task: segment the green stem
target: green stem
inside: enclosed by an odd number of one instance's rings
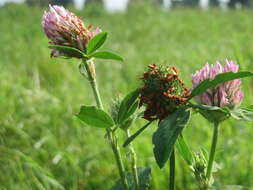
[[[124,190],[128,190],[128,186],[127,182],[125,169],[123,163],[122,158],[120,152],[119,146],[118,146],[116,137],[115,137],[111,131],[109,133],[107,130],[107,134],[108,134],[111,146],[114,153],[115,158],[118,168],[121,179],[121,182],[124,188]]]
[[[209,158],[207,169],[206,176],[209,181],[211,176],[213,164],[215,156],[216,149],[218,138],[218,131],[219,123],[214,123],[213,131],[213,135],[211,148]]]
[[[170,157],[170,169],[169,184],[169,190],[174,190],[175,188],[175,154],[174,150],[173,150]]]
[[[129,148],[131,159],[131,167],[134,179],[135,189],[136,190],[140,190],[139,181],[137,167],[137,160],[135,151],[131,143],[129,144]],[[127,138],[129,138],[130,137],[130,133],[129,129],[126,130]]]
[[[128,190],[128,186],[127,182],[125,169],[123,163],[119,147],[117,144],[116,136],[114,134],[110,129],[106,129],[107,135],[109,139],[110,144],[112,148],[117,165],[121,179],[122,185],[123,183],[124,190]],[[97,105],[98,108],[103,109],[103,106],[98,88],[96,80],[95,66],[92,59],[87,61],[83,59],[83,63],[87,72],[87,77],[90,83]]]
[[[87,64],[87,61],[83,61],[85,67],[87,72],[88,78],[89,81],[92,88],[93,93],[96,101],[97,105],[98,108],[103,109],[103,106],[101,98],[99,92],[96,80],[95,68],[94,64],[91,59],[89,64],[88,62]]]

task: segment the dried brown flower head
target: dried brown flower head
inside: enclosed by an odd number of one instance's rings
[[[144,87],[140,89],[140,106],[144,105],[146,108],[144,114],[144,118],[150,121],[158,119],[161,120],[163,119],[175,111],[179,107],[186,104],[187,100],[187,96],[189,95],[189,90],[182,81],[179,77],[179,71],[174,67],[170,67],[158,66],[153,64],[148,66],[148,71],[143,74],[142,80],[144,84]]]

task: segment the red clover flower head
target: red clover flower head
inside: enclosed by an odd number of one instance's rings
[[[91,27],[86,28],[82,20],[77,16],[73,13],[67,10],[63,6],[52,5],[54,6],[49,5],[49,11],[45,11],[43,16],[42,25],[45,33],[50,40],[49,44],[56,45],[72,47],[84,51],[89,40],[98,33],[102,32],[98,27],[94,31],[90,31]],[[77,55],[74,55],[70,53],[60,51],[57,49],[53,49],[51,55],[53,57],[63,56],[70,57],[74,57],[81,58]]]
[[[144,105],[146,108],[144,114],[144,118],[150,121],[158,119],[161,120],[165,118],[169,115],[173,113],[177,108],[186,104],[187,102],[187,96],[189,95],[189,91],[186,87],[183,82],[179,77],[179,71],[174,67],[170,67],[158,66],[154,64],[149,65],[148,71],[144,73],[142,79],[144,86],[140,90],[140,106]]]
[[[241,80],[239,79],[234,79],[236,80],[229,81],[221,84],[214,88],[208,90],[195,98],[198,103],[206,105],[222,107],[228,107],[232,109],[237,107],[240,106],[244,96],[241,85]],[[217,75],[221,73],[228,72],[234,72],[234,73],[238,72],[239,66],[239,65],[232,61],[230,61],[226,60],[224,66],[222,66],[218,61],[216,64],[212,65],[207,64],[193,75],[192,76],[192,80],[193,88],[194,88],[200,83],[206,79],[212,78],[210,79],[212,79]]]

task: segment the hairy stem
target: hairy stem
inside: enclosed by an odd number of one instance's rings
[[[134,179],[135,189],[136,190],[140,190],[139,181],[137,167],[137,160],[135,151],[131,143],[129,145],[130,156],[131,158],[130,157],[131,161],[131,167]],[[130,132],[128,128],[126,131],[127,138],[131,137],[130,136]]]
[[[127,182],[125,169],[123,163],[119,147],[117,144],[116,136],[114,134],[110,129],[106,129],[107,135],[109,139],[110,144],[113,151],[114,155],[116,161],[120,176],[122,184],[124,188],[124,190],[128,190],[128,186]],[[83,60],[83,63],[85,68],[87,72],[87,77],[89,81],[92,88],[93,94],[95,98],[96,102],[98,108],[103,109],[103,106],[98,88],[96,80],[95,66],[92,59],[90,60]]]
[[[218,138],[218,131],[219,123],[214,123],[213,129],[213,133],[212,142],[210,153],[208,163],[206,175],[206,176],[209,181],[211,176],[213,164],[215,156],[216,149]]]
[[[170,169],[169,184],[169,190],[174,190],[175,188],[175,154],[174,150],[173,150],[170,157]]]

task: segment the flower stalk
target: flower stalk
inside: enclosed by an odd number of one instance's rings
[[[98,108],[103,109],[103,106],[101,98],[99,93],[97,84],[96,79],[95,66],[93,60],[94,59],[91,59],[87,61],[84,59],[83,58],[83,63],[87,72],[87,76],[89,81],[92,88],[93,93],[96,101],[97,105]]]
[[[175,188],[175,154],[174,149],[171,154],[169,162],[170,166],[169,186],[169,190],[174,190]]]
[[[217,122],[218,123],[214,123],[213,129],[213,133],[212,142],[210,153],[208,163],[206,175],[208,181],[210,182],[211,175],[213,166],[213,161],[214,163],[216,149],[218,138],[218,133],[219,123]]]
[[[109,139],[110,144],[112,148],[117,165],[119,172],[121,180],[121,182],[123,186],[124,190],[128,190],[128,185],[126,177],[126,174],[124,166],[122,159],[121,152],[120,154],[120,149],[117,142],[117,138],[116,137],[112,131],[107,129],[107,135]]]
[[[122,184],[123,184],[124,190],[128,190],[128,186],[126,176],[126,174],[120,151],[119,147],[117,143],[117,139],[115,135],[112,130],[108,129],[106,129],[107,136],[109,140],[110,144],[114,154],[115,160],[116,161],[120,176]],[[83,59],[83,63],[87,72],[87,76],[89,81],[92,88],[93,94],[96,101],[97,105],[98,108],[103,109],[103,105],[102,102],[98,88],[96,80],[95,66],[93,61],[92,59],[88,60]]]

